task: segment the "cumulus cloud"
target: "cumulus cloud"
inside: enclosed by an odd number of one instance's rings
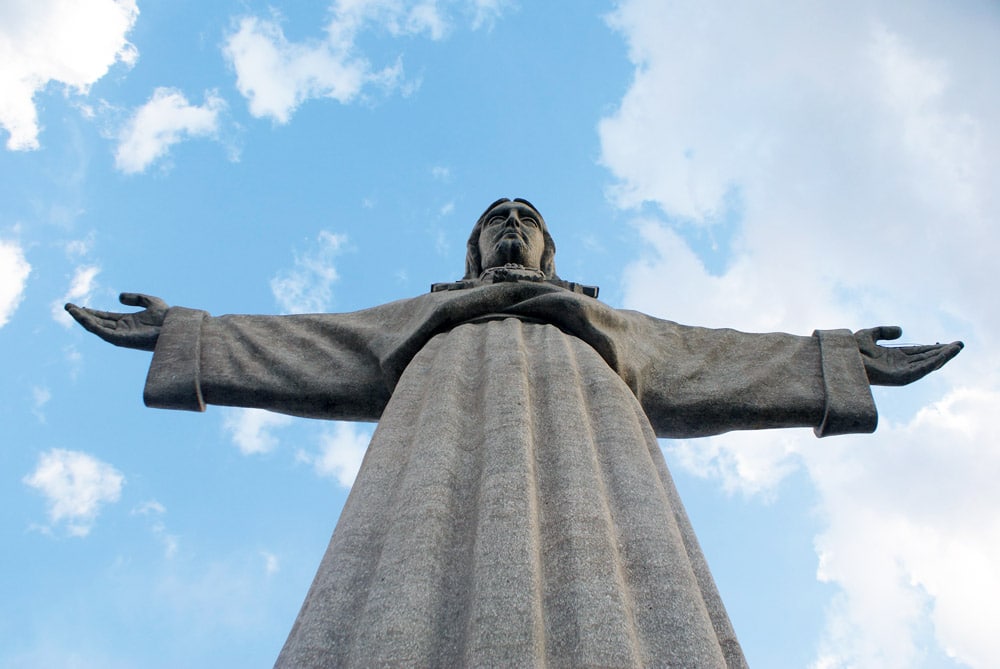
[[[117,469],[87,453],[60,449],[53,449],[42,454],[34,471],[23,479],[24,483],[42,493],[47,498],[49,521],[54,524],[63,523],[72,536],[86,536],[90,532],[103,504],[118,502],[125,478]]]
[[[808,468],[824,498],[829,527],[815,540],[820,559],[819,579],[840,585],[843,591],[833,605],[820,663],[828,667],[871,666],[918,667],[922,648],[912,640],[913,630],[930,621],[937,642],[947,655],[971,667],[995,666],[994,622],[1000,615],[1000,580],[994,566],[1000,562],[1000,523],[994,511],[1000,504],[996,481],[1000,473],[1000,457],[989,418],[1000,400],[1000,390],[968,387],[957,388],[940,400],[922,409],[907,424],[883,426],[885,437],[873,445],[859,439],[844,440],[831,451],[809,449],[802,452]]]
[[[375,72],[366,60],[354,54],[352,45],[318,41],[302,44],[289,43],[277,22],[246,16],[239,23],[238,29],[228,37],[224,52],[236,73],[238,90],[248,101],[251,114],[259,118],[267,117],[279,123],[287,123],[295,109],[306,99],[331,98],[343,103],[350,102],[359,95],[366,84],[375,83],[392,86],[402,73],[398,64]]]
[[[239,20],[234,31],[227,37],[223,52],[236,74],[238,89],[248,101],[251,114],[260,118],[269,118],[278,123],[287,123],[299,104],[310,99],[329,98],[345,104],[362,96],[372,86],[390,90],[402,85],[402,66],[400,61],[380,68],[375,67],[357,45],[357,37],[367,30],[378,30],[394,36],[425,35],[433,40],[443,39],[460,13],[468,16],[473,29],[489,24],[499,16],[506,3],[499,0],[335,0],[328,9],[331,17],[324,30],[326,36],[294,43],[287,39],[278,20],[247,16]]]
[[[970,346],[958,359],[917,386],[889,391],[876,435],[817,441],[805,432],[732,435],[666,445],[684,466],[744,494],[773,494],[778,480],[797,467],[804,467],[819,494],[819,509],[829,524],[816,541],[821,579],[838,587],[814,667],[920,667],[930,651],[981,668],[1000,662],[983,626],[997,617],[992,602],[1000,601],[1000,584],[985,565],[997,564],[1000,528],[984,510],[995,508],[999,448],[986,423],[1000,391],[1000,317],[991,285],[992,250],[1000,247],[1000,231],[989,222],[1000,220],[1000,92],[988,63],[1000,57],[1000,38],[995,9],[983,3],[958,13],[924,1],[906,8],[887,2],[803,6],[774,3],[744,7],[721,3],[627,0],[608,19],[627,41],[636,76],[618,108],[600,123],[603,162],[615,177],[608,195],[625,210],[651,204],[634,222],[647,247],[624,274],[627,305],[684,323],[808,333],[815,328],[902,324],[909,342],[963,337]],[[975,364],[974,383],[962,378]]]
[[[147,103],[137,109],[121,130],[115,156],[116,167],[126,173],[142,172],[155,161],[167,154],[171,146],[187,138],[200,137],[212,137],[217,133],[220,113],[225,109],[225,101],[214,92],[208,92],[202,105],[191,105],[181,91],[165,87],[158,87]]]
[[[104,76],[112,65],[119,61],[131,66],[137,57],[137,50],[125,39],[139,15],[135,0],[16,0],[0,4],[0,61],[4,64],[0,71],[0,124],[9,134],[6,145],[9,150],[38,149],[39,126],[34,97],[51,82],[59,83],[79,94],[86,94],[90,86]]]
[[[25,257],[22,249],[17,242],[0,239],[0,328],[5,325],[19,305],[23,297],[24,290],[31,268]]]
[[[51,303],[51,315],[60,324],[67,328],[72,326],[73,320],[65,310],[64,306],[67,302],[84,303],[91,301],[92,294],[96,284],[96,278],[100,271],[99,266],[85,265],[76,268],[66,293]]]
[[[303,255],[296,254],[294,268],[280,273],[271,280],[270,285],[273,296],[285,314],[305,313],[316,313],[326,311],[332,302],[333,295],[332,286],[339,277],[332,260],[340,254],[347,241],[347,236],[324,231],[319,232],[315,245]]]
[[[294,420],[290,417],[260,409],[244,408],[232,408],[227,410],[223,423],[224,430],[229,433],[232,440],[244,455],[261,454],[271,452],[278,444],[278,440],[273,431],[289,424]]]
[[[318,452],[312,455],[301,450],[297,455],[298,459],[312,465],[317,474],[334,479],[345,488],[351,488],[359,470],[373,432],[372,428],[357,423],[343,422],[336,422],[321,438]]]

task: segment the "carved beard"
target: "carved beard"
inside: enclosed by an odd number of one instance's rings
[[[497,258],[493,264],[497,266],[505,264],[512,264],[525,265],[525,260],[527,247],[523,240],[517,237],[512,236],[503,238],[494,245],[494,250]]]

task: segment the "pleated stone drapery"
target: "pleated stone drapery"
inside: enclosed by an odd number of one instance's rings
[[[380,421],[331,542],[276,666],[286,668],[359,666],[743,667],[745,662],[655,438],[692,437],[739,429],[810,426],[820,435],[873,431],[877,417],[857,344],[848,330],[817,331],[811,337],[691,327],[624,310],[550,283],[518,282],[476,285],[439,292],[346,314],[211,317],[205,312],[177,307],[168,310],[143,392],[147,405],[172,409],[203,410],[207,404],[259,407],[312,418]]]
[[[743,667],[742,655],[648,422],[634,395],[590,346],[552,326],[509,318],[462,325],[434,337],[407,366],[383,415],[318,573],[276,667],[398,666],[642,666]]]

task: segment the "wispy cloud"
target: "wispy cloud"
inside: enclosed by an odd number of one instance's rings
[[[116,167],[126,173],[136,173],[144,171],[154,162],[168,153],[171,146],[187,138],[215,136],[218,130],[220,113],[225,109],[225,101],[213,91],[208,92],[202,105],[192,105],[179,90],[160,86],[154,92],[149,101],[137,109],[121,130],[115,156]]]
[[[64,309],[64,305],[68,302],[81,303],[86,303],[90,301],[96,284],[96,278],[100,271],[100,267],[93,265],[85,265],[76,268],[66,293],[52,302],[51,307],[52,318],[61,325],[68,328],[72,326],[73,320]]]
[[[51,449],[40,456],[38,464],[34,471],[23,478],[23,482],[43,494],[48,502],[48,514],[51,524],[64,524],[70,535],[82,537],[88,535],[103,505],[118,502],[125,479],[117,469],[87,453],[60,449]]]
[[[270,285],[274,297],[284,313],[316,313],[325,311],[330,307],[333,296],[332,287],[339,277],[333,262],[334,258],[341,253],[347,241],[347,236],[323,230],[318,235],[315,245],[302,255],[296,254],[294,268],[281,272],[271,280]]]
[[[165,559],[171,559],[176,556],[180,545],[180,539],[178,535],[169,532],[161,518],[166,514],[166,508],[155,499],[151,499],[132,509],[130,514],[134,516],[141,516],[149,519],[149,529],[163,546]]]
[[[32,389],[33,407],[32,411],[39,421],[45,422],[44,406],[51,400],[52,394],[50,389],[45,386],[34,386]]]
[[[260,554],[264,562],[265,571],[268,576],[278,573],[280,570],[280,561],[277,555],[267,551],[261,550]]]
[[[39,125],[34,97],[51,82],[57,82],[81,94],[86,94],[90,86],[104,76],[117,61],[132,65],[139,54],[126,38],[139,13],[135,0],[33,0],[29,2],[5,2],[0,7],[0,51],[3,55],[3,65],[0,69],[0,124],[9,134],[6,145],[9,150],[28,150],[38,148]]]
[[[7,323],[22,300],[25,287],[31,268],[24,255],[22,248],[17,242],[0,239],[0,328]]]

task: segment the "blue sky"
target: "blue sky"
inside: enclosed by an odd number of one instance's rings
[[[993,2],[722,3],[633,0],[545,4],[496,0],[342,0],[330,4],[116,0],[36,0],[0,6],[0,389],[0,525],[6,550],[0,577],[0,667],[268,667],[281,647],[332,531],[372,426],[318,422],[216,407],[197,415],[144,409],[140,396],[149,354],[111,348],[66,320],[63,301],[114,310],[119,291],[140,291],[217,314],[353,310],[425,292],[431,283],[461,277],[467,233],[483,208],[499,196],[524,196],[541,208],[556,240],[558,270],[565,279],[600,285],[604,301],[690,324],[809,334],[813,329],[901,324],[906,342],[965,340],[967,349],[945,369],[913,387],[875,390],[881,421],[876,435],[816,440],[809,430],[736,434],[662,444],[752,667],[996,667],[1000,661],[994,638],[1000,607],[1000,448],[988,418],[1000,404],[1000,322],[991,277],[1000,240],[1000,85],[1000,8]]]

